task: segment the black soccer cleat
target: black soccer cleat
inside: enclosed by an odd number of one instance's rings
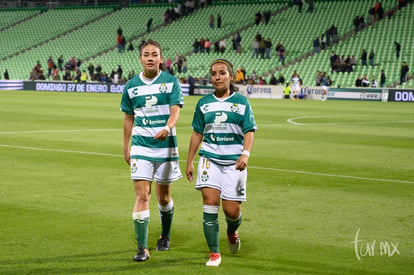
[[[134,261],[141,262],[148,260],[150,256],[149,255],[148,249],[144,248],[139,248],[137,255],[134,256]]]
[[[162,236],[157,242],[156,250],[159,251],[168,251],[170,246],[170,239],[167,237]]]

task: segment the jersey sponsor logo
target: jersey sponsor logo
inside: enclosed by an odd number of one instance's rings
[[[154,105],[158,102],[157,97],[150,95],[151,96],[146,96],[145,99],[146,100],[145,107],[150,109]]]
[[[138,96],[138,87],[137,87],[133,88],[133,90],[131,92],[132,96],[135,96],[133,97]]]
[[[154,120],[150,120],[146,118],[143,118],[142,121],[142,123],[144,126],[156,124],[165,124],[166,122],[166,120],[160,120],[158,119]]]
[[[227,118],[228,118],[226,113],[224,112],[218,112],[217,111],[216,116],[214,120],[214,124],[217,125],[219,125],[227,120]]]
[[[205,104],[202,108],[202,109],[204,113],[208,111],[208,109],[209,105],[207,104]]]
[[[217,137],[212,134],[211,133],[210,137],[213,142],[223,142],[234,141],[234,137]]]

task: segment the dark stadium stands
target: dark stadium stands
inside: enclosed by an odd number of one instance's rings
[[[368,75],[369,79],[374,75],[379,82],[380,70],[384,69],[387,79],[386,85],[394,87],[414,88],[414,82],[411,80],[399,86],[401,64],[405,60],[413,73],[414,63],[414,6],[411,2],[403,9],[397,9],[398,1],[392,0],[381,1],[384,12],[393,11],[392,16],[373,22],[369,12],[377,1],[373,0],[362,1],[354,0],[346,1],[336,0],[314,1],[314,12],[307,12],[307,3],[301,12],[289,1],[233,1],[227,2],[213,1],[212,5],[201,8],[168,24],[164,24],[163,15],[167,9],[176,7],[176,4],[131,5],[122,8],[118,6],[78,7],[67,6],[50,10],[43,8],[0,9],[0,38],[2,45],[0,52],[0,70],[8,69],[11,79],[27,80],[32,69],[38,61],[46,71],[47,59],[51,56],[56,64],[58,56],[63,55],[65,62],[73,57],[82,61],[81,70],[87,69],[88,64],[101,65],[104,71],[109,73],[121,65],[126,76],[132,69],[136,74],[140,69],[138,47],[142,40],[153,39],[159,41],[163,47],[165,60],[170,59],[174,61],[178,54],[187,60],[187,72],[175,73],[178,77],[185,79],[190,75],[196,78],[204,78],[208,72],[209,65],[213,59],[220,57],[229,58],[236,67],[244,67],[249,77],[253,72],[269,81],[271,73],[284,75],[287,80],[295,69],[300,75],[304,85],[314,85],[317,71],[327,72],[333,81],[333,86],[352,87],[358,75]],[[331,72],[330,59],[331,50],[342,56],[355,55],[357,63],[352,72]],[[226,43],[226,51],[222,53],[192,53],[194,39],[207,38],[213,43],[223,38]],[[313,54],[313,40],[327,31],[333,23],[338,29],[337,42],[319,53]],[[273,42],[270,59],[252,58],[252,43],[257,33]],[[116,31],[118,27],[122,28],[126,40],[134,45],[135,50],[119,53],[116,47]],[[361,66],[360,56],[363,49],[375,52],[375,66]],[[254,24],[255,13],[271,10],[271,17],[267,26],[263,21],[258,25]],[[279,40],[286,47],[286,58],[284,66],[279,61],[274,47]],[[238,32],[242,38],[240,54],[232,51],[232,36]],[[356,16],[365,16],[366,27],[355,33],[353,21]],[[211,29],[208,24],[210,15],[216,18],[219,13],[222,17],[222,27]],[[401,56],[396,60],[394,40],[402,45]],[[153,20],[151,32],[147,33],[146,24],[151,17]]]

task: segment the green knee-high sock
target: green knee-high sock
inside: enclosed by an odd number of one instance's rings
[[[230,234],[235,232],[241,224],[242,222],[242,215],[241,212],[239,218],[235,219],[231,219],[226,216],[227,228],[227,233]]]
[[[161,222],[161,236],[170,238],[171,231],[171,227],[173,218],[174,209],[172,200],[170,200],[170,201],[167,205],[163,206],[159,205],[159,210]]]
[[[138,246],[138,248],[148,248],[148,242],[147,244],[148,235],[149,215],[149,210],[145,210],[147,211],[138,212],[134,212],[133,215],[133,222],[135,234]]]
[[[203,227],[206,240],[211,252],[219,253],[219,231],[218,214],[211,214],[203,212]]]

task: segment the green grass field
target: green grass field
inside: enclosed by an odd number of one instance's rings
[[[120,95],[15,91],[0,91],[0,274],[80,274],[85,273],[108,274],[414,274],[414,106],[409,103],[330,101],[296,101],[251,99],[258,127],[248,169],[247,202],[243,204],[244,221],[239,231],[242,243],[240,254],[232,255],[227,248],[224,217],[220,211],[220,238],[223,261],[219,268],[207,268],[208,249],[202,230],[202,203],[200,193],[184,178],[173,184],[173,195],[175,206],[171,250],[167,252],[153,251],[160,232],[160,224],[155,195],[152,199],[149,238],[151,260],[138,264],[132,260],[136,252],[131,216],[134,196],[128,168],[122,157],[122,114],[119,110]],[[198,97],[186,97],[178,126],[181,166],[184,174],[193,111]]]

